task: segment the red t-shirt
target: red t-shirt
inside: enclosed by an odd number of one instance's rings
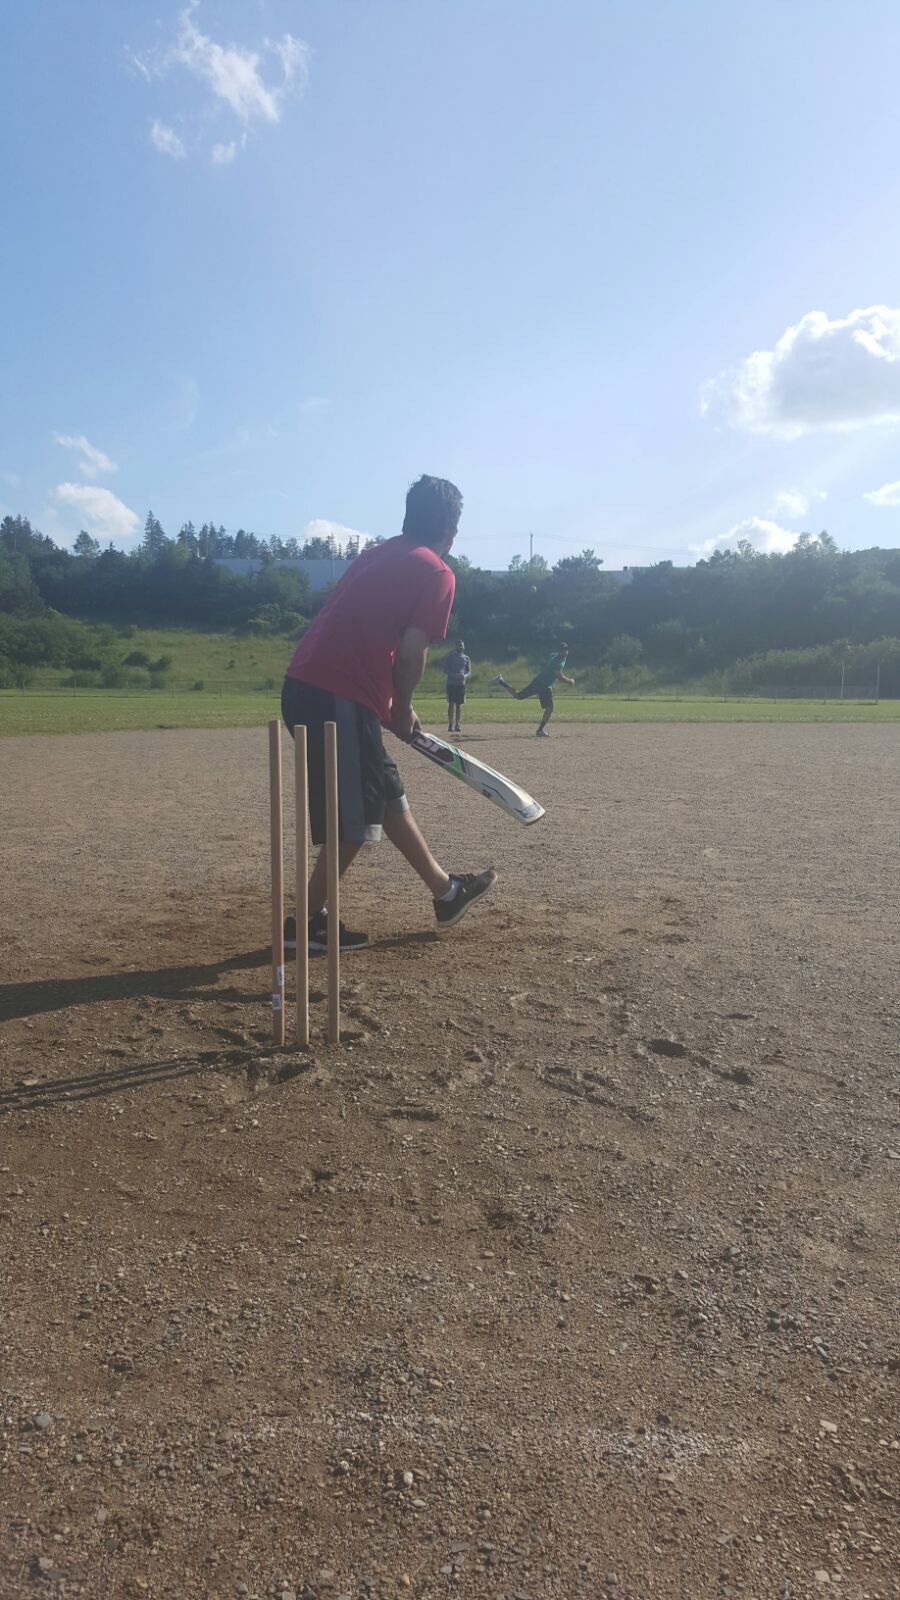
[[[399,536],[365,551],[353,561],[323,608],[302,637],[288,667],[287,675],[370,708],[385,724],[389,719],[393,692],[392,671],[400,638],[408,626],[417,627],[434,640],[445,639],[455,591],[455,575],[432,549]]]

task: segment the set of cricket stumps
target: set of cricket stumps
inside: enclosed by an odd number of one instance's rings
[[[327,1040],[332,1044],[340,1041],[340,894],[337,723],[324,723],[324,750],[326,817],[327,957]],[[309,1044],[308,892],[309,848],[307,750],[307,728],[298,723],[293,732],[295,777],[294,796],[296,843],[295,869],[296,965],[296,1007],[295,1036],[298,1047]],[[544,817],[544,808],[525,790],[468,752],[418,728],[408,742],[410,747],[526,826]],[[273,1036],[276,1046],[286,1043],[284,940],[284,882],[281,723],[276,719],[269,720],[269,750],[272,896],[272,986]]]
[[[299,724],[294,731],[295,891],[296,944],[295,1003],[295,1040],[298,1047],[308,1047],[310,1035],[309,1000],[308,902],[309,844],[307,753],[307,728]],[[284,874],[281,723],[275,718],[269,721],[269,755],[272,910],[272,987],[273,1041],[278,1046],[286,1043],[286,994],[284,938]],[[340,915],[339,834],[337,732],[335,722],[324,724],[326,798],[327,928],[327,1041],[332,1044],[340,1041]]]

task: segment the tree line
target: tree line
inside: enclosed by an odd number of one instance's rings
[[[803,534],[788,554],[761,554],[747,540],[682,569],[666,561],[622,575],[604,574],[601,560],[592,549],[562,559],[551,569],[541,560],[515,559],[508,574],[491,576],[458,561],[457,609],[468,639],[478,647],[490,640],[494,656],[529,655],[564,640],[574,657],[596,668],[592,681],[597,688],[638,688],[652,684],[695,682],[721,690],[767,683],[818,683],[840,679],[842,664],[862,682],[874,680],[874,664],[882,661],[882,692],[900,695],[900,550],[840,551],[829,534]],[[773,655],[776,677],[762,663]]]
[[[232,533],[212,522],[202,524],[199,529],[190,521],[183,524],[174,540],[170,539],[151,510],[146,519],[140,555],[152,557],[162,553],[170,543],[190,557],[202,559],[229,558],[251,558],[265,563],[302,558],[315,559],[354,559],[366,542],[357,535],[350,536],[343,543],[330,536],[316,535],[301,542],[296,538],[262,537],[241,528]],[[102,553],[101,543],[83,529],[74,543],[74,555],[87,559],[97,559]]]
[[[541,559],[516,557],[502,575],[485,571],[463,558],[450,558],[458,578],[452,630],[464,633],[471,656],[494,661],[536,657],[565,640],[584,687],[637,690],[655,685],[688,684],[735,692],[765,685],[821,684],[841,677],[869,683],[879,662],[882,694],[900,696],[900,550],[841,551],[825,533],[801,536],[790,554],[762,555],[746,542],[681,569],[666,561],[624,575],[604,573],[602,558],[591,548],[549,566]],[[137,625],[299,635],[326,596],[311,594],[305,573],[280,563],[294,555],[331,556],[331,539],[263,540],[242,530],[230,535],[213,523],[186,524],[170,538],[151,511],[140,547],[127,554],[81,533],[72,552],[61,548],[19,515],[0,522],[0,686],[23,682],[37,665],[66,666],[114,683],[126,660],[120,629]],[[220,555],[247,555],[261,562],[258,571],[240,576],[215,563]],[[354,542],[335,552],[353,558],[359,550]]]

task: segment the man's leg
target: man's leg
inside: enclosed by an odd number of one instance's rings
[[[516,699],[520,697],[514,687],[509,684],[501,673],[488,680],[489,686],[497,686],[501,687],[512,696]]]
[[[453,732],[453,725],[454,705],[449,693],[447,699],[448,713],[448,732]]]
[[[444,929],[455,925],[481,897],[489,891],[496,879],[496,874],[491,868],[479,874],[448,875],[435,860],[410,811],[406,809],[389,811],[384,818],[384,831],[432,893],[438,929]]]
[[[441,899],[450,889],[451,879],[433,856],[411,812],[407,809],[388,812],[384,819],[384,832],[424,883],[434,899]]]
[[[307,728],[307,763],[310,818],[313,841],[318,845],[324,840],[325,826],[324,723],[337,718],[335,697],[313,686],[288,678],[282,690],[282,714],[292,738],[296,726],[301,723]],[[322,844],[308,886],[308,915],[310,923],[320,918],[327,899],[326,850]],[[343,876],[362,846],[358,841],[340,841],[338,849],[339,873]],[[297,930],[295,915],[285,918],[286,949],[294,950],[298,931],[305,937],[305,930]],[[342,940],[342,948],[357,948],[366,942],[363,937],[351,934]],[[339,780],[342,763],[339,749]],[[314,948],[325,948],[321,943]]]
[[[310,920],[325,907],[327,896],[327,871],[326,850],[323,846],[319,853],[308,887],[308,913]],[[342,878],[363,846],[360,842],[351,841],[340,841],[339,846],[339,874]]]
[[[448,874],[434,858],[409,808],[396,763],[382,751],[385,807],[383,819],[383,831],[413,869],[431,893],[438,927],[445,928],[455,925],[495,882],[496,874],[490,869],[479,874]]]
[[[536,732],[537,736],[547,736],[545,732],[547,724],[553,715],[554,707],[554,702],[552,694],[541,696],[542,714],[537,731]]]

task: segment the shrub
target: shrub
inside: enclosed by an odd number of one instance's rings
[[[150,667],[150,656],[142,649],[135,649],[123,658],[123,665],[127,667]]]
[[[0,689],[26,688],[33,681],[33,675],[31,669],[20,664],[14,664],[6,656],[0,656]]]
[[[643,646],[639,640],[628,634],[620,634],[611,640],[606,650],[606,664],[613,668],[631,667],[640,662],[643,656]]]
[[[61,680],[63,688],[79,688],[83,689],[100,687],[100,672],[96,670],[88,670],[82,669],[68,675]]]

